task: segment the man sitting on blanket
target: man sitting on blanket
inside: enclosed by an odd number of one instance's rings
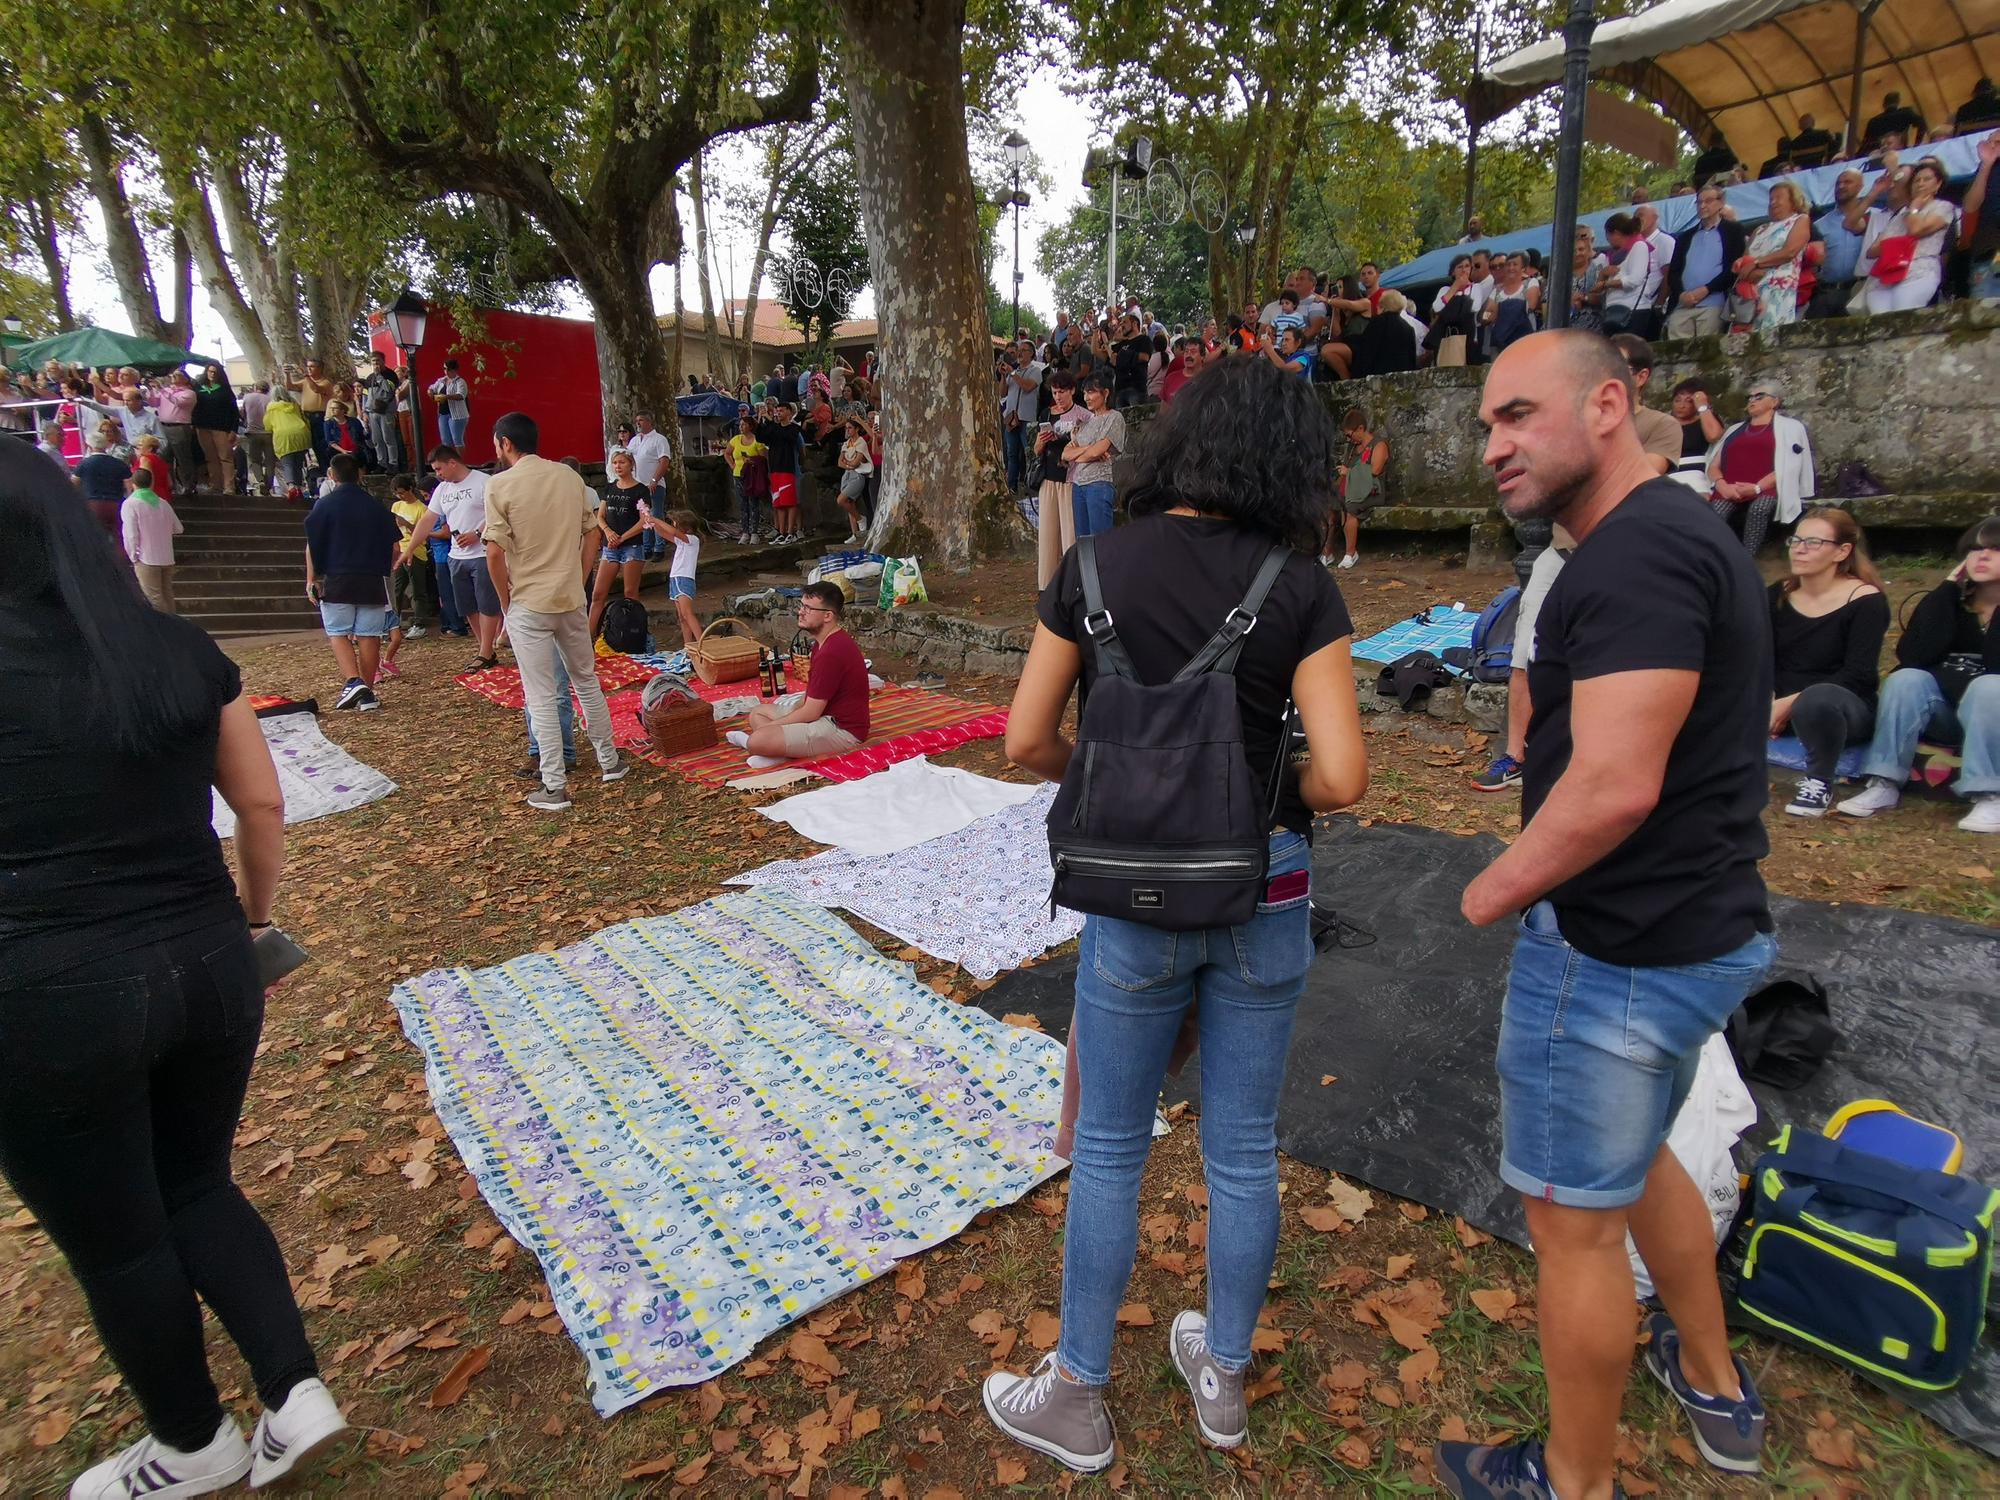
[[[749,765],[759,769],[774,767],[788,759],[817,758],[840,754],[860,746],[869,736],[869,687],[867,667],[856,642],[839,626],[845,599],[837,586],[828,582],[805,585],[797,610],[800,628],[814,639],[813,661],[803,700],[784,714],[771,707],[754,708],[746,717],[746,729],[728,732],[729,742],[750,752]]]

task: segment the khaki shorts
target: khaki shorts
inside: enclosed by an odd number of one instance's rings
[[[861,742],[836,724],[829,716],[803,723],[791,723],[782,726],[787,756],[793,758],[816,758],[844,753],[858,747]]]

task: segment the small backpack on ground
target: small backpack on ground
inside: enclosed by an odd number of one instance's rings
[[[1521,588],[1509,584],[1483,610],[1474,624],[1470,645],[1470,675],[1474,681],[1485,683],[1506,683],[1510,680],[1519,615]]]
[[[602,619],[601,636],[606,646],[613,651],[628,654],[646,651],[648,620],[645,607],[636,600],[620,596],[607,603]]]
[[[2000,1194],[1971,1179],[1907,1165],[1788,1127],[1756,1165],[1754,1219],[1737,1288],[1739,1303],[1754,1319],[1867,1372],[1916,1390],[1937,1391],[1954,1386],[1973,1360],[1985,1322],[1994,1217]]]
[[[1282,544],[1271,547],[1242,601],[1170,682],[1150,685],[1139,680],[1102,597],[1092,536],[1076,543],[1085,604],[1084,631],[1099,669],[1083,711],[1075,750],[1048,817],[1054,905],[1174,931],[1238,925],[1253,918],[1267,881],[1269,836],[1290,735],[1283,732],[1268,786],[1259,786],[1246,758],[1234,670],[1242,644],[1291,552]]]

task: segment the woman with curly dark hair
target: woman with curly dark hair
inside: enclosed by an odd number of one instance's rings
[[[1207,1312],[1182,1311],[1170,1328],[1170,1354],[1191,1390],[1200,1437],[1217,1448],[1241,1445],[1248,1432],[1242,1379],[1275,1254],[1279,1212],[1275,1124],[1293,1018],[1310,957],[1310,835],[1314,813],[1353,804],[1367,789],[1367,771],[1350,658],[1351,623],[1335,583],[1314,561],[1330,503],[1336,441],[1331,420],[1309,385],[1262,360],[1233,359],[1205,371],[1145,430],[1127,497],[1131,524],[1092,539],[1105,609],[1141,683],[1168,683],[1243,601],[1275,545],[1291,550],[1245,636],[1233,675],[1247,761],[1254,776],[1277,776],[1264,899],[1246,924],[1178,932],[1092,914],[1084,921],[1071,1042],[1080,1082],[1064,1259],[1060,1344],[1033,1376],[990,1375],[983,1398],[990,1418],[1012,1438],[1081,1472],[1112,1464],[1114,1436],[1105,1402],[1116,1317],[1135,1260],[1139,1184],[1150,1146],[1154,1106],[1185,1017],[1196,1006],[1203,1063],[1202,1143],[1211,1210]],[[1060,727],[1073,688],[1087,696],[1098,674],[1095,652],[1086,652],[1080,546],[1068,553],[1038,603],[1038,626],[1010,716],[1005,744],[1010,760],[1051,780],[1064,776],[1074,749]],[[1288,706],[1295,707],[1311,757],[1301,770],[1284,755]]]

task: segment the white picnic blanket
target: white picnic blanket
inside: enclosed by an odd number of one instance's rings
[[[1025,802],[1036,794],[1036,785],[1006,782],[957,768],[936,766],[919,756],[857,780],[829,785],[756,809],[768,818],[787,824],[805,837],[858,856],[880,856],[895,853],[958,831],[993,812]]]
[[[397,791],[397,785],[383,773],[362,763],[324,736],[312,712],[278,714],[258,721],[276,766],[284,803],[284,820],[287,825],[304,822],[364,805]],[[212,792],[212,826],[218,839],[232,838],[236,830],[236,816],[218,792]]]

